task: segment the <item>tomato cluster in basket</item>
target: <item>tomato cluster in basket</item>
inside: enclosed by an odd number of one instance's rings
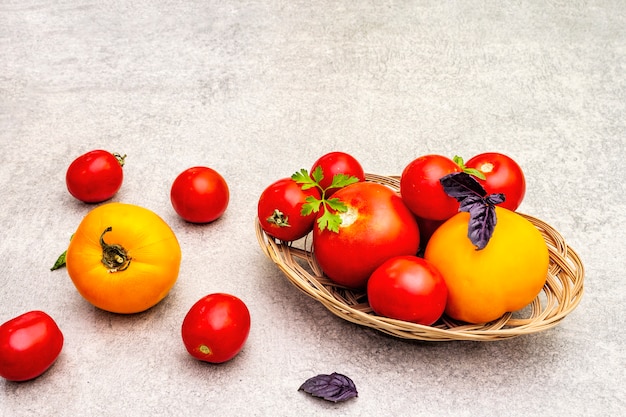
[[[123,169],[126,156],[102,150],[93,150],[76,158],[69,166],[66,173],[66,187],[72,196],[85,203],[105,203],[89,210],[73,234],[66,251],[59,257],[52,270],[66,266],[68,274],[81,296],[96,307],[113,313],[132,314],[147,310],[164,299],[178,279],[181,260],[181,247],[172,229],[160,216],[146,208],[131,204],[108,202],[120,189],[124,178]],[[202,361],[220,363],[231,359],[242,350],[250,331],[250,313],[244,302],[232,294],[214,293],[203,297],[190,307],[181,323],[182,342],[190,355]],[[0,325],[0,376],[13,381],[24,381],[33,379],[44,373],[56,360],[61,352],[64,340],[63,333],[53,318],[43,311],[36,310],[24,313]],[[222,216],[228,206],[229,192],[227,183],[218,172],[208,167],[196,166],[184,170],[173,180],[170,190],[170,202],[175,212],[184,220],[191,223],[210,223]]]
[[[477,324],[496,320],[504,314],[524,308],[539,294],[546,281],[549,261],[548,247],[540,232],[523,216],[515,212],[524,198],[526,186],[522,168],[511,158],[496,151],[477,155],[465,162],[459,157],[450,158],[434,154],[424,155],[407,163],[399,177],[399,190],[390,187],[365,172],[358,160],[344,152],[330,152],[315,161],[310,171],[302,169],[269,185],[262,193],[258,202],[258,218],[260,226],[267,235],[286,244],[311,235],[311,252],[325,276],[337,286],[366,293],[370,307],[378,315],[424,325],[434,325],[444,315],[458,321]]]

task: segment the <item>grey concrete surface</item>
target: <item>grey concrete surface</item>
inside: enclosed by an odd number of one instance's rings
[[[56,364],[40,378],[26,383],[0,382],[0,416],[531,416],[619,416],[626,410],[624,291],[625,216],[624,165],[626,134],[626,9],[622,1],[334,1],[322,0],[144,1],[10,0],[0,2],[0,184],[1,323],[28,310],[42,309],[54,317],[65,334],[65,346]],[[553,330],[495,343],[467,342],[432,343],[397,340],[339,319],[292,286],[260,250],[253,229],[257,198],[267,184],[310,165],[321,155],[336,149],[354,154],[369,173],[397,174],[415,157],[428,153],[469,156],[486,151],[506,152],[523,166],[529,186],[521,210],[553,224],[581,257],[586,268],[585,295],[578,308]],[[142,205],[161,215],[177,234],[184,254],[178,282],[164,302],[144,313],[123,317],[98,310],[79,297],[65,271],[48,271],[90,206],[74,200],[65,189],[64,173],[74,157],[97,147],[128,154],[123,187],[113,200]],[[188,308],[202,296],[217,291],[238,295],[250,308],[253,324],[246,347],[233,361],[217,366],[200,363],[185,353],[179,327]],[[169,187],[178,172],[195,165],[207,165],[221,172],[231,188],[231,200],[225,216],[210,225],[190,225],[176,217],[169,200]],[[297,390],[310,375],[341,371],[355,380],[360,397],[341,404],[325,403]]]

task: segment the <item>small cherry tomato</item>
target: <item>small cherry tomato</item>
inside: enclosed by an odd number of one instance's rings
[[[179,216],[185,220],[192,223],[206,223],[211,222],[219,218],[226,211],[229,201],[229,189],[227,184],[223,177],[216,171],[210,168],[197,166],[190,168],[182,172],[175,180],[171,188],[170,199],[173,207]]]
[[[515,211],[519,206],[524,198],[526,187],[525,177],[520,166],[514,160],[508,156],[500,153],[492,152],[477,155],[473,157],[465,163],[465,167],[475,169],[483,173],[486,179],[474,178],[481,184],[488,194],[497,193],[503,193],[505,196],[505,201],[499,205],[510,210]]]
[[[185,346],[190,355],[199,360],[214,363],[226,362],[236,356],[242,349],[247,339],[249,333],[251,322],[249,311],[244,302],[233,295],[222,293],[214,293],[206,296],[196,302],[187,313],[182,324],[182,338]]]
[[[56,360],[62,349],[64,339],[61,331],[55,321],[47,314],[41,311],[30,311],[8,321],[0,326],[0,376],[10,381],[24,381],[36,378],[47,370]]]
[[[66,173],[66,182],[67,188],[71,195],[81,201],[88,203],[98,203],[109,199],[113,197],[121,187],[123,180],[123,167],[125,156],[120,155],[103,150],[93,150],[75,159],[70,165]]]
[[[367,281],[374,270],[389,258],[401,255],[415,255],[419,248],[419,230],[415,218],[399,196],[391,189],[381,184],[370,182],[358,182],[342,188],[334,194],[333,198],[337,198],[346,205],[347,211],[338,214],[342,220],[337,232],[326,229],[322,230],[317,226],[313,228],[313,253],[319,265],[329,279],[340,285],[355,289],[365,289]]]
[[[448,294],[446,283],[441,273],[429,262],[416,256],[401,256],[389,259],[374,271],[368,282],[367,293],[370,306],[377,314],[387,317],[430,326],[440,318],[444,311]]]
[[[267,234],[283,241],[292,241],[303,237],[311,231],[315,222],[316,214],[312,213],[306,216],[301,215],[302,207],[307,197],[311,196],[317,199],[321,198],[319,190],[315,187],[303,191],[301,185],[290,178],[283,178],[269,185],[261,194],[258,204],[258,217],[262,228]]]
[[[419,157],[406,166],[401,175],[400,184],[400,191],[403,201],[416,216],[431,220],[446,220],[458,212],[459,202],[446,194],[439,180],[446,175],[456,172],[460,172],[461,168],[453,160],[444,156],[432,154]]]
[[[342,152],[330,152],[319,158],[312,166],[311,173],[318,167],[321,167],[324,177],[320,182],[320,186],[327,191],[325,197],[328,197],[336,192],[339,188],[327,188],[331,186],[333,178],[336,174],[344,174],[344,175],[357,177],[361,182],[365,180],[365,174],[363,168],[356,158],[349,154]]]

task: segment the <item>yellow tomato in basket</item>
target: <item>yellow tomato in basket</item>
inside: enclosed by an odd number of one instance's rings
[[[89,212],[81,222],[71,240],[66,255],[66,264],[69,275],[80,294],[87,300],[97,307],[114,313],[134,313],[143,311],[157,304],[166,296],[177,280],[181,258],[180,246],[175,235],[169,226],[155,213],[147,209],[135,205],[119,203],[110,203],[98,207]]]
[[[449,295],[445,312],[449,317],[470,323],[482,323],[497,319],[505,313],[521,309],[530,303],[540,292],[546,281],[549,263],[549,254],[547,245],[541,234],[530,221],[515,212],[496,206],[495,210],[497,222],[494,228],[491,238],[484,249],[477,250],[468,237],[469,212],[460,212],[441,225],[430,238],[423,257],[436,266],[443,275],[449,290]]]

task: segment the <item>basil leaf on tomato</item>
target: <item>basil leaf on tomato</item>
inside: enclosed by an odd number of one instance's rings
[[[495,210],[495,205],[504,202],[505,198],[504,194],[498,193],[488,195],[483,187],[469,174],[465,172],[456,172],[445,176],[440,179],[441,184],[448,195],[454,198],[460,203],[459,210],[470,214],[470,219],[468,223],[468,237],[477,250],[484,249],[488,243],[493,233],[497,221]]]

